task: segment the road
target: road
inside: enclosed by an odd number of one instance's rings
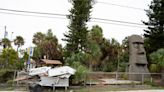
[[[130,91],[107,91],[110,92],[164,92],[164,90],[132,90]]]

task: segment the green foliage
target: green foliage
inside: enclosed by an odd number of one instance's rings
[[[123,74],[122,76],[123,80],[128,80],[128,74]]]
[[[76,71],[76,72],[74,76],[73,83],[80,84],[78,83],[82,83],[87,79],[85,79],[87,75],[88,71],[88,69],[83,65],[79,62],[73,62],[71,66],[72,67],[77,70]]]
[[[71,56],[72,57],[67,57],[65,61],[66,65],[72,65],[74,61],[75,62],[78,62],[85,63],[87,59],[87,55],[83,53],[80,52],[75,54],[74,52]]]
[[[108,62],[103,66],[102,67],[102,71],[107,72],[111,72],[115,71],[117,67],[116,66],[114,62]]]
[[[84,82],[85,78],[87,75],[88,69],[81,63],[86,61],[86,55],[83,53],[79,53],[81,52],[74,54],[71,55],[71,57],[67,57],[65,61],[66,63],[66,65],[68,65],[75,69],[76,71],[76,72],[73,78],[72,82],[76,84],[78,84]]]
[[[86,22],[89,21],[90,17],[90,11],[91,13],[90,9],[92,8],[92,4],[93,0],[70,0],[70,2],[71,2],[73,6],[71,10],[70,11],[71,14],[66,17],[69,19],[70,19],[70,25],[68,26],[69,30],[67,34],[66,32],[65,35],[64,33],[65,39],[62,39],[67,42],[66,46],[66,50],[70,53],[67,54],[71,55],[73,53],[77,53],[81,51],[84,51],[85,53],[87,38],[88,30],[87,32]]]
[[[161,70],[164,66],[164,49],[161,49],[157,50],[157,51],[150,54],[150,57],[152,65],[151,65],[150,69],[155,72],[156,71]]]
[[[19,36],[17,36],[14,40],[14,45],[17,45],[17,53],[19,48],[20,47],[23,45],[24,45],[24,41],[23,37]]]
[[[149,20],[148,22],[144,22],[144,24],[148,26],[147,30],[143,30],[145,31],[144,37],[145,35],[146,40],[145,38],[145,46],[148,54],[152,53],[152,52],[157,50],[161,48],[164,48],[164,40],[163,42],[164,36],[164,15],[163,17],[164,13],[164,0],[153,0],[151,3],[150,7],[149,5],[149,10],[146,10],[147,14],[148,18],[149,16]]]
[[[41,44],[45,38],[45,34],[41,33],[42,32],[38,32],[34,34],[33,37],[33,43],[38,46],[38,45],[42,45]]]
[[[3,38],[2,40],[2,44],[4,48],[10,48],[11,47],[11,43],[9,39],[7,38]]]
[[[7,49],[3,49],[2,54],[0,56],[1,63],[0,61],[1,64],[0,65],[1,68],[10,69],[20,69],[21,67],[22,66],[18,57],[18,54],[14,49],[10,48],[5,48]]]
[[[101,45],[100,44],[101,48],[103,54],[101,58],[101,60],[105,61],[102,63],[102,67],[106,66],[108,70],[104,70],[107,71],[116,71],[117,67],[118,59],[118,55],[121,54],[122,51],[121,48],[120,44],[114,39],[109,40],[105,39],[104,39],[102,44]],[[109,66],[106,65],[111,65]]]
[[[4,69],[0,69],[0,81],[1,83],[5,83],[9,80],[13,79],[14,73],[14,71],[12,70]]]
[[[93,70],[93,67],[95,68],[94,70],[96,70],[96,68],[101,62],[100,61],[101,54],[102,56],[101,50],[98,44],[91,40],[89,41],[88,42],[87,48],[88,52],[87,51],[88,55],[87,53],[88,57],[88,62],[89,60],[88,64],[89,63],[90,70]]]
[[[42,57],[42,49],[38,46],[39,47],[34,47],[34,52],[32,53],[34,53],[32,58],[37,61],[39,61]],[[28,61],[28,56],[27,59]]]
[[[93,26],[89,34],[90,37],[88,38],[92,39],[90,40],[96,42],[97,44],[101,44],[103,41],[103,32],[102,28],[97,25]]]
[[[29,57],[28,53],[26,52],[24,52],[24,55],[22,59],[24,60],[22,61],[27,61]]]
[[[35,46],[34,53],[33,59],[37,60],[37,61],[45,56],[46,56],[47,59],[51,59],[52,60],[57,59],[62,60],[62,47],[59,43],[58,45],[58,40],[54,34],[53,36],[53,33],[51,29],[50,28],[46,34],[39,32],[38,31],[35,35],[34,33],[33,39],[33,43],[37,46],[36,48]]]
[[[152,72],[156,72],[160,71],[158,66],[156,65],[158,64],[151,64],[150,67],[150,71]]]
[[[154,87],[159,85],[153,81],[152,81],[149,79],[144,79],[144,84],[153,86],[154,86]]]
[[[126,68],[128,67],[129,60],[129,56],[128,51],[125,50],[125,51],[121,53],[119,58],[120,60],[119,64],[120,62],[119,67],[119,71],[122,72],[126,72]]]
[[[12,85],[14,81],[11,79],[12,80],[8,80],[6,83],[9,85],[7,86],[12,86]]]

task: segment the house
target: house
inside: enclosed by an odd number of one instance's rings
[[[62,64],[62,62],[58,60],[54,60],[44,59],[40,59],[40,63],[39,61],[40,65],[38,66],[49,66],[54,67],[63,65]]]

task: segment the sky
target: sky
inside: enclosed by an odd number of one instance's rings
[[[64,38],[63,33],[66,33],[69,29],[66,27],[70,24],[68,19],[62,19],[66,17],[61,16],[57,16],[29,14],[28,15],[35,15],[33,16],[28,16],[26,15],[28,14],[20,13],[16,13],[7,11],[0,10],[0,38],[1,40],[4,36],[4,26],[6,26],[6,29],[8,33],[8,38],[11,40],[15,39],[15,37],[19,35],[23,37],[25,41],[25,45],[21,48],[27,48],[25,47],[33,46],[32,42],[33,34],[37,32],[41,32],[46,33],[48,29],[51,29],[58,39],[60,44],[65,45],[66,43],[60,39]],[[151,0],[96,0],[96,1],[91,10],[91,17],[94,18],[100,18],[104,19],[122,21],[131,22],[135,23],[142,24],[141,20],[146,21],[148,21],[148,18],[144,9],[148,10],[148,5],[150,4]],[[0,8],[18,10],[26,11],[39,12],[49,13],[60,14],[69,14],[69,10],[70,10],[72,6],[69,0],[0,0]],[[143,30],[147,28],[144,26],[130,25],[132,26],[124,26],[128,24],[119,23],[108,21],[92,20],[91,18],[91,21],[87,23],[88,29],[91,29],[93,25],[99,25],[103,30],[103,34],[105,38],[109,39],[114,38],[119,42],[120,42],[127,36],[129,36],[133,34],[143,35],[144,31]],[[23,14],[27,16],[18,15],[12,15],[15,14]],[[43,17],[35,17],[37,16],[45,16]],[[138,27],[133,27],[136,26]]]

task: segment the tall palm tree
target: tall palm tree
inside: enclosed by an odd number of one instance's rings
[[[9,39],[8,38],[3,38],[2,41],[1,45],[2,44],[4,49],[8,47],[11,47],[11,43]]]
[[[34,34],[33,37],[33,43],[36,45],[42,45],[40,44],[44,41],[45,37],[45,34],[41,33],[42,32],[38,32]]]
[[[19,48],[20,47],[23,45],[24,45],[24,40],[22,36],[17,36],[14,40],[14,45],[17,45],[17,53]]]

